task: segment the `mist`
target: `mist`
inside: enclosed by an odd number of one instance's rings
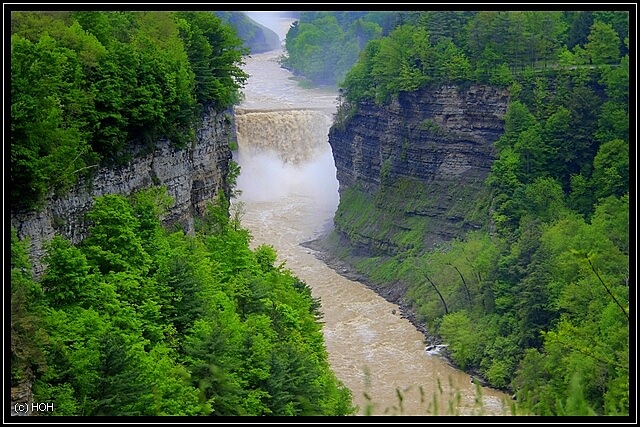
[[[266,27],[274,31],[279,37],[282,44],[290,27],[290,26],[294,19],[290,18],[290,12],[270,11],[260,11],[256,12],[242,12],[253,20]]]
[[[318,205],[333,207],[337,207],[339,201],[338,188],[338,182],[336,178],[336,170],[331,150],[328,148],[312,159],[301,163],[284,162],[277,151],[266,150],[239,149],[234,155],[235,159],[241,167],[241,172],[237,181],[237,189],[241,191],[240,199],[247,202],[261,202],[276,201],[292,195],[310,198]]]
[[[238,148],[233,153],[234,160],[240,165],[240,173],[236,182],[236,188],[240,193],[237,200],[246,204],[247,208],[269,211],[284,206],[311,206],[312,213],[295,212],[290,215],[302,215],[309,221],[318,221],[318,226],[324,226],[327,221],[331,224],[339,202],[339,185],[332,151],[328,141],[328,134],[336,107],[337,94],[311,89],[301,89],[296,81],[291,78],[291,72],[280,67],[277,61],[280,52],[275,51],[253,56],[247,60],[245,69],[251,76],[245,89],[245,100],[235,108],[235,125]],[[288,12],[245,12],[249,18],[274,31],[284,40],[290,24],[296,20]]]

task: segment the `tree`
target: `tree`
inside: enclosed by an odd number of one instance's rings
[[[629,192],[629,145],[624,140],[616,139],[601,145],[593,161],[593,174],[592,179],[596,198],[605,197],[610,195],[621,196]]]
[[[609,196],[600,200],[596,207],[591,222],[592,226],[601,234],[607,236],[623,254],[629,255],[629,195],[626,194],[621,197]],[[628,282],[628,274],[625,281]]]
[[[598,145],[595,136],[597,129],[597,119],[602,103],[601,99],[595,94],[593,90],[587,87],[575,87],[567,105],[566,106],[571,113],[572,133],[571,138],[559,147],[557,160],[565,165],[563,174],[560,178],[564,184],[569,181],[569,176],[573,174],[584,173],[590,172],[593,159],[597,152]]]
[[[527,183],[531,182],[538,177],[545,175],[546,169],[549,163],[550,155],[550,149],[541,137],[542,127],[538,124],[528,128],[520,133],[514,145],[514,151],[519,157],[521,161],[521,174],[523,183]]]
[[[551,176],[562,179],[566,176],[564,170],[565,166],[559,154],[563,149],[564,144],[572,138],[572,123],[571,112],[563,106],[559,106],[547,119],[544,123],[544,127],[541,132],[541,138],[546,144],[549,150],[545,169],[549,172]],[[564,188],[567,188],[568,182],[563,179],[562,183]]]
[[[42,204],[45,197],[55,190],[59,193],[66,191],[77,181],[79,171],[86,170],[86,160],[91,159],[84,129],[85,121],[81,116],[84,109],[89,108],[85,94],[81,92],[82,70],[75,52],[61,46],[51,37],[45,34],[35,44],[17,35],[12,36],[11,63],[12,92],[11,119],[11,185],[12,202],[16,207],[33,208]]]
[[[120,331],[107,329],[100,339],[100,359],[97,371],[99,378],[95,390],[95,408],[91,415],[123,415],[127,416],[154,415],[149,412],[152,408],[144,397],[146,393],[151,393],[151,384],[146,383],[144,376],[146,372],[142,366],[142,360],[145,356],[140,342],[134,342],[131,336],[127,336]]]
[[[433,70],[433,77],[438,80],[457,82],[461,82],[467,80],[471,73],[471,67],[469,62],[463,52],[449,39],[444,39],[437,44],[434,48],[434,55],[432,68]]]
[[[375,86],[371,85],[372,78],[373,66],[382,44],[381,40],[377,39],[369,42],[361,53],[359,61],[350,69],[346,75],[344,80],[341,85],[345,92],[345,98],[349,104],[356,104],[361,100],[367,98],[373,98],[375,94]]]
[[[73,246],[66,240],[56,235],[47,245],[47,255],[45,259],[47,266],[41,282],[45,290],[45,296],[51,306],[56,308],[79,302],[86,306],[91,304],[94,296],[93,288],[95,285],[89,275],[90,267],[86,258],[79,249]]]
[[[503,38],[508,34],[508,31],[496,32],[496,27],[502,19],[506,16],[504,12],[479,12],[465,25],[465,31],[467,35],[467,43],[465,51],[470,59],[473,67],[477,69],[479,67],[478,62],[483,55],[483,51],[492,52],[490,56],[487,52],[486,61],[490,57],[497,62],[502,62],[502,58],[498,52],[500,52],[498,45],[504,42]],[[477,73],[482,76],[482,71]]]
[[[514,193],[513,197],[515,202],[520,204],[522,211],[539,221],[551,223],[563,217],[566,212],[564,197],[564,193],[558,181],[552,178],[546,177],[539,177],[531,182],[521,187]]]
[[[427,11],[420,14],[417,25],[425,28],[430,34],[431,42],[435,45],[445,40],[451,40],[456,46],[460,47],[464,45],[464,26],[472,19],[476,12],[464,11],[443,11],[431,12]]]
[[[531,113],[528,107],[522,101],[514,101],[509,104],[504,118],[505,122],[504,127],[505,135],[498,140],[499,148],[514,146],[521,133],[536,123],[535,117]]]
[[[19,241],[17,234],[17,230],[12,226],[11,231],[11,343],[11,386],[32,380],[34,371],[43,371],[46,365],[45,355],[42,350],[42,346],[48,339],[46,332],[43,328],[42,313],[44,308],[42,304],[42,288],[32,279],[31,264],[27,252],[26,241]]]
[[[610,25],[597,21],[595,21],[590,30],[588,41],[585,46],[586,53],[590,59],[592,64],[596,65],[611,64],[616,63],[620,57],[620,48],[621,42],[619,37],[615,30]]]
[[[439,328],[439,332],[449,345],[449,350],[454,361],[463,369],[474,364],[482,352],[483,334],[472,322],[467,312],[463,310],[445,315]]]
[[[552,11],[554,12],[539,12],[539,22],[540,40],[541,58],[546,66],[549,61],[555,62],[559,48],[564,44],[567,27],[562,18],[562,12]]]
[[[189,59],[196,76],[196,98],[198,102],[204,105],[211,103],[215,107],[220,110],[225,108],[239,100],[238,90],[245,85],[248,75],[240,68],[244,65],[243,57],[249,53],[248,48],[242,47],[244,43],[229,25],[224,25],[220,19],[212,13],[204,12],[179,12],[175,15],[183,20],[180,26],[180,36],[184,41]]]
[[[567,48],[572,49],[578,45],[583,46],[587,43],[587,39],[590,29],[593,24],[593,13],[589,11],[579,11],[575,12],[564,12],[568,15],[572,15],[570,25],[567,36]]]
[[[610,100],[614,102],[620,103],[622,108],[628,109],[629,85],[629,56],[627,55],[621,58],[619,67],[612,67],[603,71],[601,82],[605,84],[607,94]]]
[[[371,75],[376,88],[375,101],[380,104],[389,102],[392,96],[402,91],[414,91],[430,80],[429,74],[425,73],[431,65],[431,48],[428,33],[422,28],[416,29],[412,26],[404,25],[393,30],[387,38],[381,39],[381,45],[373,63]]]
[[[370,40],[379,38],[381,35],[382,29],[377,23],[368,21],[362,18],[358,18],[349,27],[350,32],[352,32],[356,40],[357,45],[360,51],[365,48],[365,47]]]
[[[624,40],[629,37],[629,11],[594,11],[593,16],[594,20],[610,25],[616,32],[620,40]],[[628,50],[628,45],[623,47],[623,54],[627,54]]]
[[[96,199],[94,207],[88,212],[87,217],[91,224],[89,231],[90,235],[83,241],[84,251],[90,263],[98,268],[102,274],[107,274],[110,270],[115,272],[131,270],[148,271],[150,260],[149,256],[143,248],[142,241],[136,232],[139,226],[139,222],[127,200],[123,197],[118,195],[105,195]]]

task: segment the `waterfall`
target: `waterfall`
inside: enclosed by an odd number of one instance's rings
[[[328,132],[332,122],[331,117],[326,111],[300,108],[292,109],[267,109],[251,110],[238,108],[235,112],[236,135],[239,149],[234,153],[234,159],[241,165],[241,173],[238,179],[238,187],[242,192],[242,199],[256,201],[276,200],[291,194],[315,198],[337,205],[338,199],[336,172],[331,149],[328,143]]]
[[[313,160],[327,149],[328,131],[331,125],[331,118],[325,112],[309,109],[293,109],[251,110],[235,109],[236,132],[239,148],[243,152],[261,153],[268,152],[276,153],[284,164],[299,164]]]

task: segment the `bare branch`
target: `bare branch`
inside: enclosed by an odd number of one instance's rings
[[[587,260],[592,270],[595,274],[608,293],[623,312],[627,320],[627,323],[629,323],[629,315],[625,308],[621,305],[613,294],[610,290],[606,285],[594,267],[589,258],[587,258]]]

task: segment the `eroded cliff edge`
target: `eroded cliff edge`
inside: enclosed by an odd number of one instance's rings
[[[490,227],[490,194],[485,182],[496,155],[494,143],[504,132],[504,118],[509,100],[508,90],[480,84],[464,88],[445,86],[401,94],[387,106],[380,106],[364,101],[347,120],[335,123],[329,131],[329,142],[333,151],[339,185],[340,203],[334,218],[334,229],[330,236],[308,245],[322,252],[323,259],[351,278],[365,282],[391,301],[403,305],[406,286],[401,283],[379,284],[380,280],[369,281],[368,272],[374,268],[366,263],[371,258],[414,256],[476,229]]]
[[[11,212],[11,225],[16,228],[20,239],[29,238],[30,256],[34,265],[34,274],[38,277],[44,270],[42,259],[44,252],[43,245],[57,234],[76,244],[86,238],[88,226],[83,216],[93,207],[95,197],[110,194],[128,195],[138,190],[159,185],[166,186],[168,195],[174,199],[174,204],[163,219],[165,225],[178,225],[188,233],[193,233],[193,218],[203,214],[207,201],[214,201],[220,189],[229,194],[227,176],[232,156],[229,143],[232,133],[232,120],[230,114],[209,109],[205,111],[196,133],[196,139],[190,147],[182,149],[174,148],[168,140],[159,140],[150,153],[135,156],[128,164],[117,168],[102,168],[96,172],[90,182],[77,184],[65,197],[49,197],[44,208],[37,212]]]

